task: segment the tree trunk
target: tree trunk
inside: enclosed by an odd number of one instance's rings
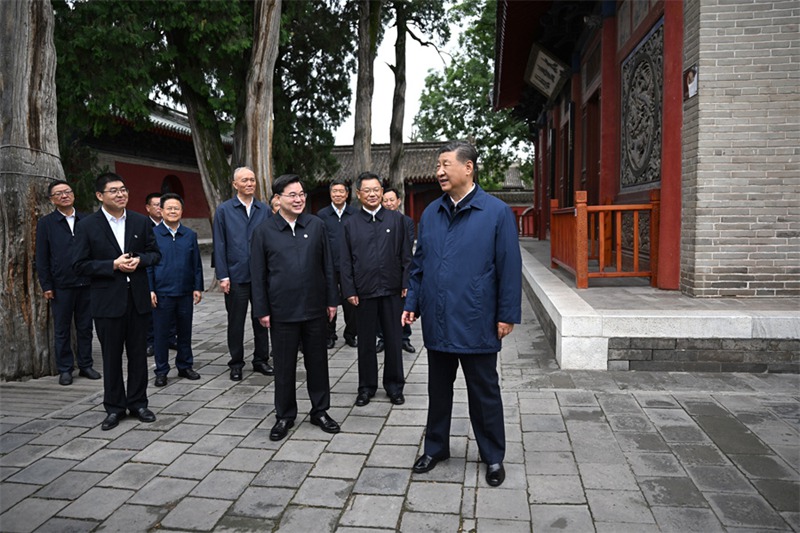
[[[390,151],[389,184],[399,191],[399,197],[405,198],[402,161],[404,149],[403,140],[403,127],[405,104],[406,80],[406,39],[407,23],[404,2],[395,2],[397,36],[395,47],[395,64],[392,69],[395,79],[392,114],[390,125]],[[404,203],[400,203],[400,210],[404,212]]]
[[[199,95],[186,83],[181,81],[180,85],[183,101],[186,106],[191,130],[194,149],[204,191],[212,218],[219,204],[231,196],[232,186],[232,173],[222,141],[218,123],[213,111],[206,99]]]
[[[267,203],[271,195],[272,170],[272,148],[273,83],[275,63],[277,58],[280,37],[280,22],[281,0],[258,0],[255,5],[253,49],[246,84],[247,93],[243,144],[244,148],[244,164],[252,169],[256,176],[258,187],[257,191]]]
[[[354,122],[354,169],[357,174],[371,169],[371,107],[374,84],[373,66],[377,50],[377,41],[380,28],[380,22],[381,0],[359,0],[358,43],[358,66],[355,113]]]
[[[4,346],[0,353],[0,378],[5,380],[52,375],[56,370],[54,360],[51,356],[52,327],[48,308],[37,280],[34,267],[35,229],[37,220],[47,209],[47,187],[52,180],[64,178],[57,141],[55,76],[56,58],[53,36],[54,16],[50,1],[5,0],[0,3],[0,102],[3,111],[0,120],[0,216],[0,262],[3,270],[0,279],[0,337]]]

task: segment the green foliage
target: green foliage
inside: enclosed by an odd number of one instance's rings
[[[494,111],[490,102],[493,82],[496,0],[465,0],[450,10],[448,18],[465,28],[458,40],[458,48],[453,55],[451,63],[442,72],[431,72],[426,79],[426,86],[420,98],[420,109],[414,121],[415,128],[414,141],[434,141],[452,139],[463,139],[473,143],[481,154],[479,181],[485,189],[499,188],[504,179],[505,172],[512,163],[531,159],[528,126],[513,117],[508,110]]]

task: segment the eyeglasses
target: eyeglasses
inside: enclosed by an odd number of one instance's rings
[[[380,194],[382,190],[381,186],[376,188],[374,188],[368,189],[370,188],[365,188],[359,189],[359,191],[365,194]]]
[[[172,207],[162,208],[162,211],[169,212],[178,212],[182,211],[182,207],[174,207],[170,206]]]
[[[297,193],[291,192],[293,193],[284,194],[280,194],[280,196],[287,197],[291,199],[293,201],[297,199],[301,199],[302,200],[306,198],[307,197],[307,193],[303,192],[299,193]]]
[[[51,197],[61,198],[70,196],[74,194],[72,190],[66,190],[64,191],[52,192]]]
[[[107,193],[113,196],[115,196],[119,194],[123,195],[127,195],[129,191],[129,189],[125,187],[122,187],[118,188],[114,188],[107,190],[103,191],[103,193]]]

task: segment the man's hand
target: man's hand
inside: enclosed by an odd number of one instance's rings
[[[156,308],[158,303],[156,293],[153,291],[150,292],[151,306],[154,308]]]
[[[268,314],[267,316],[261,317],[258,319],[260,324],[264,327],[266,328],[270,328],[270,317]]]
[[[497,331],[498,339],[502,339],[506,336],[511,333],[515,325],[511,323],[497,322]]]
[[[46,300],[50,300],[54,299],[55,295],[53,290],[47,290],[49,291],[44,291],[43,295]]]
[[[195,305],[199,304],[201,302],[202,298],[202,292],[200,291],[193,291],[193,300]]]
[[[352,296],[347,298],[347,301],[353,305],[356,306],[360,305],[359,304],[359,297],[357,296]]]
[[[337,311],[337,307],[328,307],[327,310],[328,321],[331,322],[336,315]]]
[[[131,257],[129,253],[125,253],[115,259],[113,263],[113,267],[115,270],[119,270],[126,273],[130,273],[136,270],[139,264],[140,258],[138,257]]]
[[[403,288],[401,292],[401,296],[402,298],[406,298],[408,290],[407,288]]]
[[[416,320],[416,318],[415,313],[408,311],[403,311],[401,319],[401,323],[403,326],[413,324]]]
[[[227,279],[225,280],[221,280],[219,283],[222,290],[224,294],[228,294],[230,290],[230,281],[231,280]]]

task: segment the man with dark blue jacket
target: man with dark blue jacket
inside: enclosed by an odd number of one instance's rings
[[[345,180],[337,179],[330,183],[329,190],[331,204],[319,210],[316,214],[325,224],[330,247],[333,257],[333,261],[344,317],[345,326],[343,335],[346,345],[353,347],[357,347],[357,321],[355,308],[341,295],[340,244],[344,223],[355,214],[355,209],[348,204],[350,189]],[[336,314],[328,324],[328,332],[327,349],[333,348],[338,337],[336,333]]]
[[[71,385],[75,358],[71,346],[71,325],[74,319],[77,341],[77,364],[79,368],[79,375],[91,379],[100,379],[101,375],[93,369],[92,346],[92,320],[90,308],[89,277],[76,274],[72,267],[72,249],[75,224],[85,216],[74,208],[75,195],[72,189],[66,181],[56,180],[49,185],[49,198],[57,210],[39,219],[36,230],[36,270],[45,299],[50,302],[53,315],[55,360],[59,376],[59,385]]]
[[[358,361],[359,379],[356,406],[367,405],[376,392],[378,383],[378,370],[375,338],[379,323],[383,331],[385,348],[383,385],[392,404],[400,405],[405,402],[403,391],[405,385],[402,356],[401,296],[405,296],[408,279],[408,269],[411,258],[411,247],[403,214],[382,208],[382,189],[379,177],[372,172],[364,172],[356,179],[356,188],[362,208],[345,223],[340,253],[342,294],[356,308],[359,327]]]
[[[233,198],[224,202],[218,207],[213,222],[213,245],[216,274],[225,296],[226,310],[228,314],[227,339],[230,356],[230,380],[241,381],[244,364],[244,327],[247,314],[248,303],[252,304],[250,265],[250,246],[254,230],[272,214],[267,205],[255,198],[256,184],[255,174],[250,168],[240,167],[235,170],[233,176],[233,186],[237,193]],[[260,325],[251,308],[251,319],[254,336],[253,370],[266,375],[273,375],[273,370],[269,363],[269,331]]]
[[[486,465],[486,481],[491,486],[499,486],[506,479],[503,464],[505,452],[503,408],[496,365],[503,339],[521,319],[521,259],[514,216],[506,204],[483,191],[477,184],[478,154],[471,144],[456,141],[448,143],[439,150],[436,177],[445,194],[426,208],[421,218],[403,317],[403,324],[409,324],[421,316],[424,343],[428,351],[428,386],[429,402],[424,451],[412,467],[415,473],[423,473],[433,469],[438,462],[450,457],[449,438],[452,412],[453,384],[460,363],[466,381],[470,417],[481,459]]]
[[[161,197],[161,207],[163,222],[154,227],[154,235],[162,256],[158,265],[148,267],[151,301],[153,308],[155,372],[155,387],[166,386],[169,369],[169,340],[171,336],[171,325],[175,323],[177,334],[177,351],[175,363],[180,377],[196,380],[201,377],[193,368],[193,355],[191,345],[191,337],[193,313],[192,304],[197,305],[202,299],[203,283],[202,263],[196,232],[181,224],[184,201],[178,194],[168,193]]]

